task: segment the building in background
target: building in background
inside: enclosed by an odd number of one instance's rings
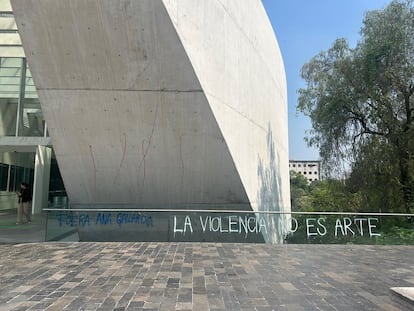
[[[49,185],[53,179],[50,173],[57,162],[72,207],[80,209],[117,209],[127,206],[142,209],[168,209],[241,210],[249,212],[290,212],[286,82],[282,58],[273,30],[260,1],[209,1],[195,7],[194,1],[144,0],[140,1],[30,0],[11,0],[0,0],[3,31],[0,35],[2,68],[4,72],[1,114],[3,133],[0,138],[1,162],[7,175],[6,192],[11,194],[14,158],[22,159],[30,177],[14,177],[14,181],[29,178],[34,190],[34,212],[40,212],[48,203]],[[281,242],[285,230],[279,225],[285,216],[260,214],[268,230],[261,232],[261,240],[273,243]],[[170,239],[168,228],[176,226],[172,213],[163,218],[157,218],[143,235],[157,239]],[[122,234],[116,223],[103,227],[82,226],[82,235],[117,240]],[[144,233],[131,228],[124,233],[124,240]],[[195,241],[204,239],[194,235]],[[106,218],[106,224],[111,224],[110,218]],[[230,227],[234,223],[226,218]]]
[[[308,181],[310,183],[314,181],[322,180],[321,179],[321,162],[319,161],[301,160],[303,161],[293,160],[289,160],[289,170],[292,171],[302,174]]]
[[[8,209],[16,207],[17,200],[16,191],[20,190],[20,182],[27,182],[31,185],[34,197],[33,212],[38,214],[43,207],[47,206],[49,197],[50,169],[52,161],[52,155],[51,142],[47,132],[47,128],[31,73],[28,67],[10,2],[9,0],[0,0],[0,209]]]

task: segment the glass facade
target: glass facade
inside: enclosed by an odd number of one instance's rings
[[[33,192],[36,176],[35,168],[37,147],[39,143],[39,138],[48,138],[47,129],[31,72],[27,64],[11,5],[9,0],[0,0],[0,140],[0,210],[16,208],[17,202],[16,191],[20,190],[21,181],[29,183]],[[42,208],[50,206],[56,201],[62,201],[62,197],[66,196],[61,176],[52,150],[51,159],[47,160],[50,164],[50,176],[44,177],[42,173],[37,176],[39,185],[41,189],[45,187],[44,182],[49,183],[49,195],[42,193],[40,200]],[[47,203],[42,199],[47,196]],[[36,213],[42,212],[39,207]],[[49,164],[45,164],[47,169]]]
[[[0,191],[5,191],[12,192],[19,190],[20,182],[25,181],[32,185],[34,177],[34,153],[12,152],[5,152],[0,154]]]
[[[19,57],[2,57],[0,60],[0,137],[43,137],[47,136],[47,128],[43,116],[39,100],[30,70],[27,65],[26,59]],[[20,183],[24,181],[30,184],[33,190],[35,154],[34,151],[29,152],[16,148],[16,151],[12,151],[2,148],[0,154],[0,187],[1,205],[0,209],[8,209],[14,207],[16,203],[16,197],[15,192],[20,189]],[[56,161],[53,156],[51,167],[49,202],[54,202],[56,196],[61,197],[66,195],[58,167]],[[34,144],[32,150],[36,150]]]
[[[39,101],[31,74],[26,62],[25,58],[0,58],[0,107],[1,115],[0,126],[0,135],[5,136],[24,136],[28,137],[35,136],[45,136],[45,124]]]
[[[25,58],[3,57],[0,60],[0,136],[43,136],[44,123],[37,95],[30,72],[27,67]],[[14,207],[15,203],[16,197],[14,192],[20,189],[20,183],[24,181],[29,183],[32,187],[34,178],[34,152],[22,152],[18,151],[12,152],[5,151],[0,154],[0,191],[2,191],[2,209]]]

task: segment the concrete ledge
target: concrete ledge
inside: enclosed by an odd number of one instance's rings
[[[389,289],[393,292],[393,293],[409,302],[409,303],[414,304],[414,287],[393,287]]]
[[[0,138],[0,152],[36,152],[37,145],[51,146],[51,137],[27,137],[21,136],[17,137],[13,136],[4,136]]]

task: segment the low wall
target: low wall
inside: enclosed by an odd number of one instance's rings
[[[1,191],[0,194],[0,210],[16,208],[17,200],[17,195],[14,193],[3,191]]]
[[[162,212],[71,212],[51,212],[48,217],[48,231],[54,230],[54,236],[63,235],[68,232],[78,231],[80,241],[163,241],[178,242],[182,241],[195,242],[233,242],[264,243],[263,235],[268,229],[265,222],[256,217],[253,213],[220,213]]]

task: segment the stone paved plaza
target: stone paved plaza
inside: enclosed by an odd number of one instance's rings
[[[414,286],[414,247],[400,246],[314,245],[269,245],[247,244],[195,243],[68,243],[29,243],[0,245],[0,310],[264,310],[308,311],[313,310],[414,310],[414,306],[391,292],[390,287]]]

